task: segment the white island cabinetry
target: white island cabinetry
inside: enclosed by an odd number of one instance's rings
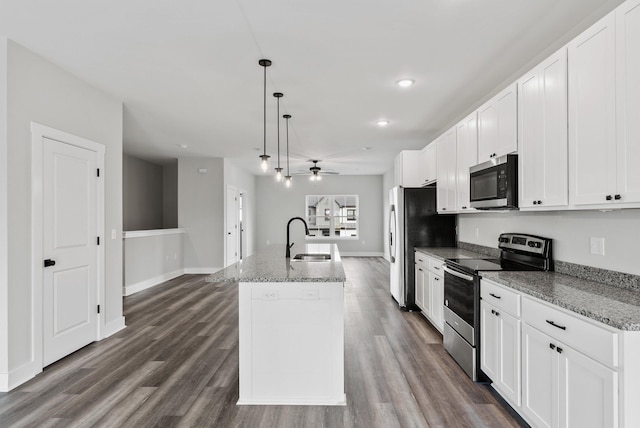
[[[297,250],[293,248],[292,257],[297,253],[319,253],[330,254],[330,261],[297,261],[285,258],[285,245],[274,245],[212,275],[207,281],[239,282],[239,405],[346,405],[344,383],[344,287],[345,277],[339,253],[335,244],[307,244]]]

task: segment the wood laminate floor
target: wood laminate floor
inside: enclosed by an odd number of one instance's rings
[[[345,289],[345,363],[347,406],[237,406],[238,390],[238,330],[237,283],[206,283],[204,275],[186,275],[126,298],[124,304],[127,328],[107,339],[90,345],[46,368],[43,373],[9,393],[0,393],[0,427],[208,427],[515,427],[520,425],[485,386],[472,383],[444,350],[441,337],[420,314],[400,311],[391,298],[388,289],[389,266],[382,258],[342,258],[347,277]]]

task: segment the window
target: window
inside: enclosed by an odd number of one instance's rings
[[[359,233],[358,228],[359,220],[358,195],[307,195],[305,203],[306,205],[306,219],[310,232],[310,236],[314,239],[318,238],[335,239],[357,239]]]

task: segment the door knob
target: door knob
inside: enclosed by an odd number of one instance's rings
[[[55,266],[56,263],[55,260],[50,259],[46,259],[45,261],[44,259],[44,265],[45,269],[46,267]]]

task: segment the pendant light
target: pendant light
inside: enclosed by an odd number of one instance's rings
[[[282,176],[282,172],[283,168],[280,167],[280,133],[279,120],[280,116],[279,112],[280,98],[284,97],[282,92],[277,92],[272,95],[277,98],[277,166],[275,169],[276,174],[275,178],[277,182],[281,182],[283,177]]]
[[[259,60],[259,65],[263,67],[264,71],[263,90],[263,154],[259,156],[261,160],[261,168],[264,173],[268,170],[268,164],[270,156],[266,152],[266,71],[267,67],[271,66],[272,64],[271,60],[265,59]]]
[[[287,188],[291,187],[292,181],[292,176],[290,175],[289,166],[289,120],[292,116],[288,114],[282,115],[284,116],[282,117],[286,119],[286,158],[287,170],[285,178],[285,185]]]

